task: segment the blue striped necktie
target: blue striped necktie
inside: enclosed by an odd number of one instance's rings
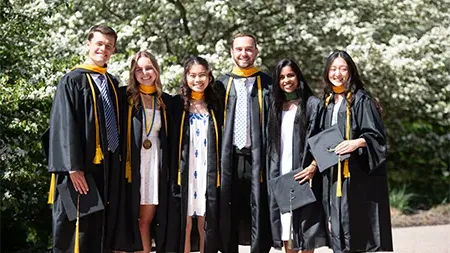
[[[107,133],[108,149],[113,152],[116,150],[119,144],[116,116],[114,110],[114,106],[109,95],[109,87],[104,75],[99,75],[99,79],[101,83],[100,86],[100,91],[102,99]]]

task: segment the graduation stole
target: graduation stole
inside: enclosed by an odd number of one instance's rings
[[[210,109],[209,111],[213,121],[215,133],[216,147],[216,168],[217,166],[216,173],[217,174],[216,181],[216,187],[220,187],[221,182],[220,181],[220,172],[219,168],[220,168],[219,152],[218,141],[218,129],[217,122],[215,116],[214,110]],[[186,116],[186,112],[184,109],[181,118],[180,130],[179,145],[178,167],[177,182],[178,185],[181,186],[181,160],[182,146],[183,138],[184,120]]]
[[[95,131],[96,129],[96,152],[93,161],[94,164],[100,164],[101,160],[103,160],[104,156],[100,144],[100,139],[98,118],[97,111],[97,104],[95,92],[90,75],[86,73],[87,78],[91,89],[94,105]],[[82,64],[74,67],[70,70],[72,71],[79,68],[89,70],[95,72],[99,74],[105,74],[110,83],[113,90],[115,97],[116,101],[117,123],[119,121],[119,117],[118,98],[116,89],[110,77],[106,74],[107,68],[99,67],[95,65]],[[53,172],[52,174],[48,199],[48,204],[54,204],[54,193],[56,185],[56,176]],[[118,133],[120,133],[120,124],[118,123]]]
[[[249,77],[261,71],[259,68],[253,67],[246,69],[242,69],[235,66],[232,71],[231,73],[238,76],[243,77]],[[262,103],[263,99],[262,92],[262,87],[260,74],[256,76],[257,84],[258,95],[259,113],[259,119],[260,127],[262,124]],[[223,127],[227,126],[226,125],[226,119],[227,114],[226,114],[229,95],[233,81],[234,76],[230,76],[227,85],[225,98],[224,113]],[[262,170],[260,170],[260,182],[263,182]]]
[[[346,109],[346,140],[350,140],[350,127],[351,129],[350,121],[351,115],[350,104],[350,100],[352,96],[352,92],[348,92],[346,98],[347,102]],[[340,154],[338,157],[338,164],[337,183],[337,187],[336,196],[341,198],[342,194],[342,184],[341,173],[342,175],[341,169]],[[350,178],[349,163],[349,158],[344,160],[344,178]],[[333,95],[333,93],[329,93],[331,94],[325,99],[325,107],[327,107]]]
[[[132,113],[134,105],[134,103],[132,99],[130,99],[128,105],[127,129],[127,135],[126,152],[126,156],[125,179],[126,177],[128,183],[132,183],[131,157],[131,133]],[[164,107],[160,107],[163,112],[163,117],[165,130],[166,138],[168,135],[167,122],[167,118],[166,111]]]

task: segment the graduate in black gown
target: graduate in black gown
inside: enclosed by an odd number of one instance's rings
[[[266,167],[266,136],[265,129],[269,104],[271,77],[253,66],[258,53],[256,36],[246,33],[239,33],[234,36],[231,46],[231,52],[235,65],[232,71],[218,78],[217,86],[222,89],[222,99],[224,99],[224,115],[223,138],[221,156],[221,163],[222,173],[220,195],[220,229],[221,251],[226,253],[238,252],[238,245],[251,245],[251,252],[269,252],[272,242],[270,231]]]
[[[323,179],[324,193],[323,203],[327,220],[327,229],[331,246],[334,252],[354,252],[393,251],[386,170],[386,139],[384,127],[381,117],[381,108],[364,87],[354,62],[347,52],[338,50],[334,52],[327,58],[323,75],[325,108],[322,126],[325,129],[337,124],[344,140],[335,147],[335,153],[340,154],[350,154],[350,158],[342,162],[340,166],[335,166],[325,170]]]
[[[118,82],[116,78],[107,72],[106,64],[115,50],[117,35],[113,29],[105,25],[95,25],[89,31],[87,44],[88,56],[85,64],[76,66],[68,73],[64,75],[58,85],[52,106],[50,118],[49,139],[49,172],[53,172],[49,200],[53,205],[53,252],[108,252],[113,249],[123,247],[124,239],[118,231],[124,230],[126,222],[123,215],[124,207],[121,202],[121,191],[125,185],[121,183],[121,172],[119,168],[119,143],[120,121],[118,105]],[[74,190],[83,195],[96,189],[86,183],[86,176],[93,177],[105,209],[80,218],[76,229],[76,220],[69,221],[63,202],[62,195],[55,189],[57,185],[68,183],[73,184]]]
[[[218,251],[218,219],[220,175],[219,162],[222,120],[221,112],[214,88],[214,77],[207,61],[203,58],[194,56],[189,58],[185,61],[180,94],[174,97],[173,130],[171,134],[173,138],[171,180],[175,205],[171,205],[169,218],[172,247],[167,251],[174,252],[189,252],[198,250],[202,252],[213,253]]]
[[[320,200],[322,196],[322,175],[318,172],[316,163],[307,149],[306,140],[320,131],[320,119],[322,108],[321,100],[313,96],[313,92],[306,82],[297,64],[291,60],[283,59],[276,66],[273,77],[272,105],[269,112],[268,131],[268,166],[268,180],[272,179],[296,169],[304,168],[293,177],[301,183],[309,184],[315,194],[317,201],[302,207],[293,211],[292,223],[293,235],[289,235],[291,231],[291,213],[280,214],[280,209],[275,200],[272,192],[270,196],[270,209],[273,247],[279,249],[284,246],[286,253],[298,252],[313,252],[315,248],[321,247],[326,245],[325,219],[322,204]],[[288,242],[289,238],[293,238],[293,249],[289,247]]]
[[[132,251],[148,253],[152,247],[152,238],[155,239],[155,252],[164,252],[166,236],[167,210],[169,189],[168,184],[170,156],[169,131],[171,120],[171,111],[172,97],[162,91],[162,86],[160,78],[160,68],[155,57],[147,51],[139,51],[132,59],[128,86],[120,88],[121,106],[121,112],[124,118],[122,126],[124,133],[122,137],[122,152],[123,164],[122,168],[125,172],[125,179],[127,183],[127,204],[130,223],[125,233],[131,242],[130,247],[125,251]]]

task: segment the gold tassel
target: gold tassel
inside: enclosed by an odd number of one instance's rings
[[[75,236],[74,249],[74,253],[79,253],[79,217],[79,204],[80,194],[78,194],[77,201],[77,217],[76,221]]]
[[[349,165],[348,159],[347,158],[344,162],[344,178],[350,178]]]
[[[263,174],[261,169],[260,172],[260,182],[263,182]]]
[[[178,171],[178,175],[177,184],[181,186],[181,173],[179,169]]]
[[[53,204],[54,202],[54,197],[56,182],[56,176],[53,172],[51,176],[51,177],[49,193],[48,198],[48,204]]]
[[[342,197],[342,187],[341,172],[342,174],[341,170],[341,166],[340,155],[338,155],[338,164],[337,181],[337,189],[336,196],[338,197]]]
[[[96,151],[95,156],[93,160],[93,163],[96,164],[100,164],[101,162],[104,158],[104,156],[101,149],[100,145],[98,144],[96,147]]]

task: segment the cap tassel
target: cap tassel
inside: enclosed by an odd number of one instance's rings
[[[54,202],[55,187],[56,183],[56,176],[53,172],[51,176],[51,177],[49,193],[48,198],[48,204],[53,204]]]

